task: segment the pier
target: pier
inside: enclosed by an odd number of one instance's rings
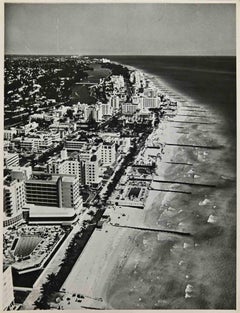
[[[178,193],[183,194],[187,194],[189,195],[193,193],[189,191],[178,190],[166,189],[160,189],[151,187],[147,188],[150,190],[164,192]]]
[[[164,144],[169,146],[184,147],[196,148],[207,149],[214,149],[212,150],[220,149],[223,147],[221,146],[208,146],[194,145],[186,144],[170,143],[166,143]]]
[[[146,148],[151,149],[160,149],[160,146],[146,146]]]
[[[173,120],[169,120],[169,122],[183,123],[192,124],[197,124],[197,125],[201,124],[206,125],[204,124],[209,125],[214,125],[217,123],[213,122],[202,122],[188,121],[183,121]]]
[[[144,231],[157,232],[159,233],[160,232],[173,234],[177,235],[186,236],[192,236],[191,233],[178,231],[174,230],[159,229],[157,228],[143,227],[131,226],[125,225],[113,224],[111,223],[109,224],[115,227],[118,227],[123,228],[132,229]]]
[[[190,106],[185,105],[181,108],[202,108],[200,106],[188,105]],[[183,102],[187,102],[185,101],[180,101]]]
[[[147,168],[152,169],[156,166],[153,164],[149,165],[145,164],[133,164],[132,167],[137,168]]]
[[[188,182],[176,181],[170,181],[162,180],[154,179],[152,180],[153,182],[164,183],[179,184],[191,186],[203,187],[207,187],[214,188],[216,187],[216,185],[210,184],[192,183]]]
[[[185,111],[199,112],[202,112],[207,113],[207,111],[205,110],[201,110],[189,109],[185,107],[180,108]]]
[[[193,164],[192,163],[178,162],[164,162],[168,164],[179,165],[187,165],[192,166]]]
[[[201,118],[203,118],[201,117],[206,118],[204,115],[200,115],[188,114],[177,114],[177,116],[193,117]]]

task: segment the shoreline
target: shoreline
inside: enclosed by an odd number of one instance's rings
[[[106,277],[106,281],[104,282],[99,278],[100,283],[97,282],[93,275],[92,280],[91,289],[86,288],[94,297],[98,296],[100,293],[102,298],[108,293],[109,284],[115,274],[115,270],[119,267],[118,261],[119,255],[119,251],[121,251],[120,256],[125,256],[125,259],[132,249],[133,249],[131,241],[137,240],[138,234],[136,231],[132,230],[132,231],[121,229],[120,231],[116,229],[116,237],[112,238],[111,247],[111,263],[110,268],[103,269],[104,275],[101,273],[100,277]],[[160,129],[163,134],[166,138],[169,134],[167,131],[168,122],[165,116],[164,118],[148,137],[148,138],[158,134]],[[88,299],[86,305],[94,307],[96,306],[96,301]],[[85,250],[87,249],[90,251],[91,242],[95,240],[94,233],[92,237],[85,248]],[[84,259],[88,260],[90,258],[85,256],[84,251],[79,258],[79,262]],[[145,77],[150,78],[149,75],[142,71]],[[130,236],[129,233],[132,233],[134,238],[129,240]],[[165,171],[171,165],[165,164]],[[103,305],[110,306],[107,302],[103,301]],[[124,236],[128,240],[128,244],[123,240]],[[68,284],[68,278],[63,285]],[[173,155],[173,149],[171,149],[171,155]],[[100,263],[102,263],[103,259],[99,259]],[[159,89],[155,83],[153,84]],[[108,226],[106,227],[110,228],[113,226]],[[175,113],[176,113],[179,108],[178,107]],[[95,229],[95,236],[97,232]],[[176,132],[173,133],[177,136]],[[89,281],[89,278],[85,279]],[[156,79],[159,77],[155,77]],[[109,229],[106,231],[110,231]]]
[[[126,309],[148,309],[147,298],[145,305],[141,296],[137,302],[130,301],[134,294],[136,286],[131,288],[127,293],[126,288],[121,285],[125,278],[125,284],[131,284],[132,280],[128,282],[130,276],[136,272],[141,278],[141,274],[137,273],[137,268],[142,267],[142,273],[145,267],[149,268],[157,266],[157,256],[161,253],[157,251],[155,246],[159,246],[160,251],[164,251],[169,257],[174,259],[179,258],[179,264],[175,269],[180,277],[176,284],[177,287],[181,281],[186,281],[181,288],[181,293],[177,292],[174,296],[178,299],[169,307],[169,303],[163,301],[160,303],[156,302],[154,308],[215,308],[213,304],[208,305],[202,301],[196,302],[195,297],[189,290],[192,288],[194,290],[193,294],[200,291],[202,287],[197,282],[193,274],[188,274],[189,270],[193,265],[195,261],[191,261],[188,266],[188,258],[195,260],[196,247],[199,247],[198,241],[186,240],[182,240],[175,236],[169,235],[159,235],[156,242],[149,240],[147,247],[144,241],[155,237],[145,232],[141,233],[135,230],[117,229],[107,224],[100,232],[113,232],[111,237],[106,235],[106,241],[104,241],[104,235],[101,240],[92,238],[86,247],[90,252],[90,245],[95,248],[99,243],[104,244],[101,248],[104,252],[97,255],[94,263],[87,264],[84,272],[88,272],[90,276],[82,279],[88,281],[90,278],[91,293],[93,297],[100,297],[104,299],[100,303],[95,300],[91,299],[86,300],[85,305],[93,308],[100,305],[100,308],[115,309],[125,308]],[[177,227],[181,230],[189,229],[194,232],[198,230],[194,229],[196,221],[191,225],[191,218],[184,220],[181,216],[183,209],[177,209],[171,204],[176,202],[175,196],[170,193],[161,193],[150,190],[148,198],[152,195],[151,201],[146,201],[143,215],[133,209],[129,213],[129,223],[132,222],[134,211],[139,215],[134,217],[134,223],[138,222],[150,225],[154,222],[158,225],[166,227]],[[195,180],[205,180],[204,175],[200,175],[194,173],[194,164],[187,165],[187,160],[184,165],[175,165],[167,163],[174,157],[179,156],[186,159],[187,156],[181,156],[184,149],[168,146],[162,159],[158,164],[158,177],[168,178],[170,172],[177,177],[181,171],[187,173],[183,175],[188,182],[196,176]],[[164,119],[158,126],[148,137],[154,136],[154,132],[164,140],[174,139],[176,143],[191,139],[191,124],[185,124],[184,128],[188,133],[181,132],[181,128],[173,130],[172,124],[165,115]],[[206,210],[204,219],[216,216],[216,209],[214,209],[214,199],[202,195],[203,199],[197,202],[200,209],[203,208]],[[197,163],[206,162],[209,153],[205,150],[201,151],[195,148],[190,156],[195,158]],[[140,262],[142,257],[144,261],[145,256],[139,256],[139,250],[141,246],[146,248],[153,260],[150,264],[146,258],[147,265]],[[184,101],[178,101],[178,105],[176,115],[183,110],[188,100],[183,96]],[[169,272],[170,276],[172,272],[171,266],[168,263],[169,259],[165,259],[163,254],[163,263],[160,267],[170,266]],[[211,249],[203,242],[199,245],[207,249],[208,256],[212,254]],[[163,85],[162,81],[157,75],[151,75],[151,80],[153,79],[159,82]],[[211,223],[215,224],[217,220],[214,222],[204,222],[203,228],[209,229]],[[162,285],[166,285],[166,291],[168,291],[168,282],[164,276]],[[203,136],[199,138],[195,136],[193,139],[208,141],[208,139]],[[119,216],[128,210],[117,209]],[[208,117],[218,119],[210,109],[210,114]],[[188,116],[181,116],[181,122],[185,122]],[[144,284],[144,279],[142,276],[139,292]],[[182,96],[177,92],[173,98],[181,98]],[[201,269],[201,273],[195,272],[196,278],[205,270]],[[204,132],[208,135],[209,127],[205,127]],[[119,303],[120,299],[126,299],[125,303]],[[155,283],[152,283],[150,288],[156,288]],[[205,107],[198,103],[198,110],[203,107]],[[192,104],[188,104],[187,107],[194,106],[194,100]],[[91,258],[85,256],[87,263]],[[172,128],[172,134],[169,133],[169,128]],[[171,94],[174,94],[175,90],[170,90]],[[189,121],[197,118],[190,117]],[[197,210],[196,216],[201,213]],[[190,212],[186,214],[191,216],[191,208]],[[212,265],[207,263],[210,269]],[[198,267],[204,266],[199,263]],[[159,202],[161,209],[159,212]],[[84,259],[84,255],[79,258]],[[202,255],[201,250],[198,254]],[[85,284],[81,282],[82,287]],[[212,216],[211,212],[215,212]],[[201,235],[201,231],[197,238]],[[111,251],[110,255],[107,251]],[[140,70],[145,75],[146,73]],[[209,206],[208,203],[213,203]],[[162,128],[162,135],[160,129]],[[95,229],[95,236],[97,231]],[[105,256],[103,259],[101,255]],[[196,271],[193,266],[194,272]]]

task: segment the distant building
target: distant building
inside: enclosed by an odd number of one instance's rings
[[[69,141],[65,141],[65,144],[64,145],[66,150],[80,150],[82,149],[85,142],[80,140],[71,140]]]
[[[119,111],[120,107],[120,100],[119,96],[115,95],[111,96],[109,101],[111,106],[113,110],[113,112],[115,112]]]
[[[27,124],[26,123],[23,127],[22,125],[22,129],[25,135],[27,135],[31,130],[35,130],[37,129],[39,124],[35,122],[31,122]]]
[[[10,140],[10,141],[15,137],[13,136],[17,135],[17,130],[14,128],[13,128],[9,130],[4,130],[4,140]]]
[[[98,103],[97,106],[96,111],[97,121],[101,121],[105,119],[110,117],[113,113],[113,108],[111,104],[112,103]]]
[[[120,89],[124,87],[124,79],[122,75],[111,75],[110,79],[111,79],[112,84],[113,82],[113,88],[115,88],[119,90]]]
[[[141,97],[140,96],[139,101],[138,107],[140,111],[145,111],[151,108],[155,108],[159,107],[160,101],[159,103],[159,98],[157,97],[148,98],[150,97]]]
[[[34,152],[38,152],[42,150],[46,149],[46,150],[52,147],[52,138],[48,135],[50,134],[40,134],[42,135],[28,137],[24,138],[21,142],[20,140],[20,147],[23,149]]]
[[[122,104],[122,114],[133,114],[137,111],[138,107],[138,105],[131,103],[126,103]]]
[[[104,142],[108,142],[112,143],[114,142],[116,144],[120,144],[121,139],[120,136],[121,138],[120,132],[100,132],[98,135],[99,137],[103,139]]]
[[[136,87],[139,88],[143,86],[144,87],[146,83],[145,84],[145,79],[143,73],[139,71],[132,71],[130,74],[130,81],[134,84],[135,84]]]
[[[91,115],[94,115],[94,113],[93,113],[95,109],[95,107],[93,106],[89,106],[91,105],[87,106],[87,104],[84,108],[84,121],[90,120],[89,119]]]

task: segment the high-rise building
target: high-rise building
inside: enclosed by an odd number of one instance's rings
[[[101,166],[100,168],[101,161],[97,154],[93,154],[90,158],[90,159],[85,162],[85,176],[86,184],[89,185],[99,185],[101,181],[100,175],[101,173]]]
[[[60,174],[56,175],[44,174],[44,177],[40,175],[34,177],[30,179],[25,182],[26,190],[26,202],[30,204],[34,204],[40,206],[56,207],[60,207],[73,208],[77,210],[79,209],[80,196],[79,191],[79,182],[76,176],[74,175]]]
[[[109,166],[113,164],[116,160],[116,153],[115,144],[112,142],[104,142],[101,146],[101,161],[103,165],[105,165]]]
[[[58,176],[46,175],[43,176],[45,177],[35,177],[30,179],[25,182],[26,190],[26,202],[32,204],[43,206],[47,206],[58,207],[60,206],[60,196],[59,191],[60,185],[60,181]]]
[[[61,153],[61,157],[57,159],[52,159],[48,161],[47,168],[48,173],[53,174],[65,174],[72,175],[76,176],[79,180],[80,185],[81,184],[85,184],[85,182],[84,178],[85,174],[84,172],[85,170],[83,162],[80,157],[80,153],[78,153],[74,156],[68,157],[66,153],[66,150],[62,150]]]
[[[3,192],[4,196],[4,203],[3,207],[4,213],[4,218],[3,223],[4,227],[11,225],[21,220],[22,218],[22,210],[25,204],[26,199],[25,198],[25,188],[24,181],[18,181],[14,179],[13,181],[9,175],[4,181],[4,188]]]
[[[60,200],[61,207],[68,208],[74,208],[79,214],[79,210],[81,206],[81,197],[79,191],[79,182],[77,178],[75,176],[71,175],[62,175],[60,180],[61,184],[61,190],[60,188],[61,194],[61,202]]]

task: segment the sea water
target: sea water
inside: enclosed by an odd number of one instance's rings
[[[181,144],[189,144],[216,148],[217,149],[182,148],[176,147],[171,160],[177,163],[189,163],[193,166],[179,164],[169,165],[168,170],[164,172],[165,180],[182,181],[213,185],[217,187],[184,187],[184,190],[191,190],[192,194],[167,194],[151,192],[151,196],[155,197],[147,214],[146,222],[149,226],[157,223],[159,227],[191,233],[191,238],[144,233],[136,237],[136,246],[130,258],[136,259],[141,255],[137,271],[126,265],[113,284],[108,294],[109,302],[113,308],[135,309],[139,308],[150,309],[234,309],[236,293],[236,85],[235,58],[221,57],[155,57],[150,56],[142,57],[135,56],[127,57],[108,57],[112,60],[139,68],[153,76],[154,82],[160,89],[163,83],[183,100],[175,120],[183,120],[183,115],[189,115],[186,120],[193,123],[174,123],[181,126],[182,134],[177,142]],[[175,189],[182,189],[181,185],[171,185]],[[189,117],[195,115],[200,117]]]

